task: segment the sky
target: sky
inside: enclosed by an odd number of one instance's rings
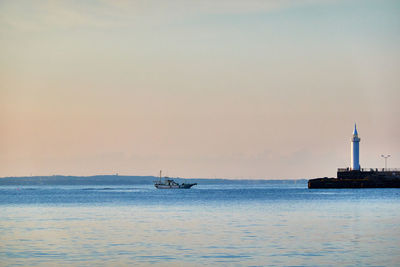
[[[0,176],[117,174],[122,175],[157,175],[160,169],[171,177],[204,178],[292,179],[336,176],[336,168],[350,167],[350,139],[356,122],[360,139],[360,167],[384,167],[384,161],[380,154],[389,154],[388,167],[400,167],[400,2],[387,0],[252,0],[244,1],[232,0],[110,1],[48,1],[0,0]]]

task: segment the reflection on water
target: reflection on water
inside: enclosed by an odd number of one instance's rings
[[[217,186],[200,186],[196,189],[171,191],[154,189],[150,186],[131,187],[42,187],[32,188],[0,187],[0,256],[2,265],[28,265],[32,266],[55,265],[142,265],[236,265],[255,266],[264,265],[275,266],[306,265],[396,266],[400,261],[400,189],[338,190],[307,190],[303,184],[296,187],[270,186],[257,187],[244,184],[227,187]]]

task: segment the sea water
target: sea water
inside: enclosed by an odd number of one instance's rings
[[[201,266],[205,265],[224,266],[400,266],[400,189],[344,189],[308,190],[306,183],[288,184],[277,183],[255,184],[248,182],[226,184],[200,184],[188,190],[157,190],[152,185],[62,186],[0,186],[0,266],[60,266],[122,266],[126,265],[149,266]]]

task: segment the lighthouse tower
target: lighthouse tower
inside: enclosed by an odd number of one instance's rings
[[[358,137],[358,133],[356,128],[356,124],[355,123],[353,134],[353,136],[351,140],[351,169],[354,170],[360,170],[359,159],[359,146],[360,138]]]

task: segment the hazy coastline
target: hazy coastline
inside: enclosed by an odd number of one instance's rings
[[[74,176],[54,175],[52,176],[30,176],[8,177],[0,177],[0,185],[121,185],[144,184],[151,184],[160,177],[150,176],[136,176],[104,175],[82,176]],[[224,184],[222,183],[236,184],[245,182],[248,184],[285,184],[306,183],[307,179],[281,179],[277,180],[271,179],[237,179],[215,178],[192,178],[170,177],[178,181],[185,181],[196,182],[200,184]]]

